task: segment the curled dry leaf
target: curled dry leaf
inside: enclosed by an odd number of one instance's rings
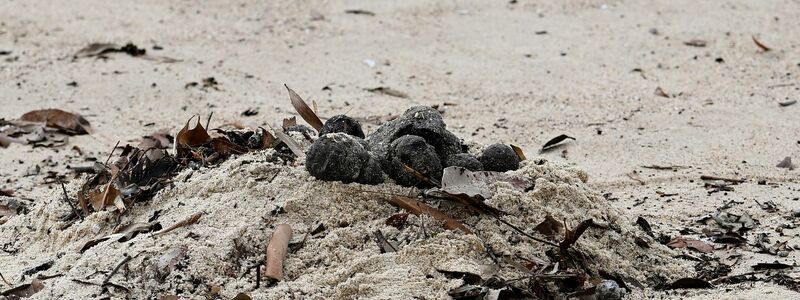
[[[682,237],[678,237],[669,242],[667,246],[674,249],[677,248],[687,248],[696,250],[703,253],[710,253],[714,250],[712,246],[702,241],[694,239],[689,239]]]
[[[569,247],[576,243],[582,234],[590,227],[596,226],[595,222],[591,219],[587,219],[578,224],[574,229],[567,229],[565,233],[565,237],[563,241],[559,244],[560,250],[561,248],[562,253],[567,251]]]
[[[443,222],[443,228],[450,230],[459,230],[467,234],[472,234],[472,231],[458,221],[446,215],[438,210],[412,198],[400,196],[395,196],[390,198],[389,203],[393,205],[409,211],[411,213],[417,215],[421,215],[423,214],[428,215],[441,222]]]
[[[545,220],[543,221],[534,228],[538,232],[549,237],[554,237],[564,232],[564,227],[562,223],[554,218],[549,214],[545,216]]]
[[[203,145],[209,142],[211,138],[207,131],[200,123],[200,119],[198,116],[197,122],[194,128],[189,129],[189,125],[194,116],[189,119],[184,127],[180,130],[176,136],[176,145],[179,147],[184,147],[188,148]]]
[[[290,97],[291,102],[293,106],[300,116],[310,125],[319,132],[323,125],[322,121],[320,119],[316,114],[297,93],[290,88],[286,85],[285,85]]]
[[[560,143],[566,140],[577,140],[573,137],[562,134],[546,142],[542,147],[540,151],[540,153],[544,152],[551,149],[555,147]]]
[[[24,114],[20,117],[20,121],[43,123],[48,127],[55,128],[60,130],[65,133],[79,135],[92,133],[92,128],[89,122],[80,115],[71,113],[58,109],[45,109],[43,110],[35,110]]]
[[[670,95],[665,92],[661,87],[657,87],[654,92],[655,95],[658,96],[666,98],[671,98]]]
[[[31,280],[31,283],[22,285],[2,292],[0,295],[10,300],[16,299],[27,298],[32,296],[45,288],[44,284],[38,279],[35,278]]]
[[[284,118],[282,124],[282,128],[284,129],[288,129],[289,127],[296,126],[297,124],[297,120],[294,116],[290,118]]]
[[[516,145],[510,144],[509,146],[513,149],[520,161],[522,161],[526,160],[526,157],[522,149]]]

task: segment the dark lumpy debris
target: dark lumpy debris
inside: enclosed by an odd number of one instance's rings
[[[429,145],[433,147],[434,152],[438,158],[439,165],[447,161],[448,156],[463,153],[461,141],[457,137],[447,130],[440,113],[436,110],[427,106],[417,106],[408,109],[403,115],[394,120],[385,123],[367,138],[371,150],[380,161],[385,172],[393,178],[398,176],[392,176],[393,171],[396,166],[393,166],[390,155],[392,142],[404,136],[409,135],[420,137]],[[402,182],[398,182],[398,184],[409,185]]]
[[[320,135],[331,133],[343,133],[364,139],[365,135],[359,122],[351,117],[344,115],[336,115],[325,122],[324,126],[320,129]]]
[[[482,163],[484,170],[489,171],[505,172],[507,171],[519,169],[519,158],[511,147],[503,144],[492,144],[486,148],[480,158],[480,162]]]
[[[342,133],[327,134],[322,136],[313,143],[308,152],[306,159],[306,168],[311,175],[321,180],[330,181],[341,181],[345,183],[356,182],[363,183],[376,184],[383,181],[383,175],[378,175],[379,169],[376,171],[378,164],[374,157],[369,154],[368,149],[364,147],[365,143],[359,138]]]
[[[448,167],[452,166],[461,167],[471,171],[479,171],[483,170],[483,166],[481,162],[474,156],[470,154],[466,153],[461,153],[459,154],[451,155],[446,162],[446,166]]]
[[[441,163],[434,147],[426,142],[424,138],[414,135],[404,135],[394,140],[390,145],[388,175],[399,184],[407,186],[426,186],[430,183],[425,182],[413,174],[407,171],[403,166],[408,166],[426,177],[438,180],[441,178],[443,169]]]

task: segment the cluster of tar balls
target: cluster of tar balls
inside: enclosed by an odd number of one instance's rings
[[[321,180],[375,184],[384,182],[386,175],[400,185],[409,186],[426,186],[426,183],[403,166],[407,166],[429,178],[437,180],[441,179],[444,167],[457,166],[473,171],[485,170],[502,172],[519,169],[519,158],[510,146],[502,144],[494,144],[487,147],[479,158],[469,154],[459,138],[448,131],[439,111],[427,106],[417,106],[409,109],[401,116],[380,126],[375,132],[366,137],[359,123],[353,118],[343,115],[334,116],[327,121],[319,133],[319,138],[311,145],[306,158],[306,168],[311,175]]]

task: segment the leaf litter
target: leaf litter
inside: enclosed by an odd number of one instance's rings
[[[677,277],[681,263],[671,258],[665,247],[644,249],[635,245],[628,220],[585,184],[585,174],[557,164],[525,162],[522,169],[508,173],[486,172],[456,172],[442,180],[442,193],[433,198],[420,191],[410,193],[394,185],[346,185],[309,179],[309,175],[281,161],[278,144],[295,144],[299,157],[304,147],[284,129],[268,131],[263,129],[207,130],[197,119],[192,129],[192,118],[172,140],[165,134],[148,136],[137,146],[126,145],[115,162],[100,167],[97,173],[89,176],[78,197],[85,214],[114,206],[122,218],[137,218],[131,214],[134,203],[157,207],[169,204],[189,216],[169,228],[176,228],[196,223],[198,218],[185,208],[209,205],[226,209],[207,211],[209,215],[188,234],[169,238],[151,235],[160,241],[173,240],[182,244],[164,250],[165,260],[208,265],[213,274],[217,272],[237,272],[230,261],[214,259],[193,251],[201,239],[218,240],[211,247],[222,253],[229,247],[224,238],[211,234],[208,229],[225,224],[261,222],[286,222],[303,234],[321,218],[327,230],[292,253],[281,269],[302,288],[316,287],[325,282],[337,281],[343,274],[332,272],[305,273],[298,263],[307,264],[324,250],[324,244],[357,245],[328,258],[352,271],[364,270],[363,258],[380,263],[371,272],[383,272],[380,281],[362,278],[338,282],[339,288],[324,293],[332,298],[353,296],[347,287],[367,283],[387,286],[371,292],[374,297],[387,292],[394,296],[445,294],[456,292],[459,278],[433,277],[433,281],[453,287],[446,289],[432,289],[430,280],[398,274],[391,270],[434,270],[441,261],[462,261],[465,267],[484,264],[502,253],[514,253],[548,265],[549,273],[532,276],[516,267],[504,270],[501,277],[478,274],[482,280],[473,283],[488,294],[544,296],[579,292],[593,288],[588,278],[598,278],[600,273],[623,273],[626,280],[652,282]],[[139,235],[158,232],[160,225],[156,220],[141,220],[80,245],[59,233],[60,240],[84,252],[107,241],[130,242],[131,248],[143,250],[147,243],[136,242]],[[550,238],[561,241],[557,244],[529,234],[525,227],[540,222],[545,216],[576,227],[563,226],[563,237],[552,228]],[[148,254],[143,257],[127,256],[108,273],[101,286],[114,286],[107,280],[120,269],[139,264],[146,267]],[[265,172],[274,174],[269,182],[256,189],[243,184]],[[271,289],[254,291],[257,296],[286,292],[287,285],[277,283]],[[662,263],[649,264],[643,269],[637,257],[658,257]],[[377,196],[410,212],[404,216],[381,201],[374,201]],[[187,176],[195,172],[201,174],[189,181],[172,182],[175,176]],[[261,235],[254,226],[243,227],[245,237]],[[381,241],[377,244],[364,245],[362,237],[371,237]],[[509,242],[512,235],[530,237],[523,242]],[[381,250],[398,258],[388,261],[378,255]],[[110,214],[104,212],[86,218],[102,223],[99,218]],[[120,254],[114,247],[103,247],[99,251]],[[231,279],[223,281],[249,282],[252,278]],[[442,231],[438,224],[460,232]],[[258,238],[256,244],[267,245],[265,238]],[[360,233],[358,237],[346,233],[350,230]],[[323,207],[327,213],[320,216],[318,210]],[[91,271],[84,266],[74,271]],[[296,192],[283,194],[287,187]],[[169,152],[169,144],[173,145],[175,153]],[[399,284],[404,290],[391,289]],[[242,198],[241,190],[250,191]],[[83,229],[90,224],[80,223]]]

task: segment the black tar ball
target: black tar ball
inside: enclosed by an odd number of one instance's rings
[[[389,168],[388,173],[391,178],[395,180],[398,184],[406,186],[415,186],[417,185],[426,186],[426,184],[416,176],[405,170],[404,165],[408,166],[425,176],[432,179],[439,180],[442,175],[442,165],[434,147],[426,142],[424,138],[414,135],[404,135],[391,142],[389,153]]]
[[[502,144],[492,144],[485,149],[481,155],[480,160],[483,165],[484,170],[489,171],[505,172],[507,171],[519,169],[519,158],[510,146]]]
[[[483,170],[483,166],[481,162],[474,156],[470,154],[466,153],[461,153],[459,154],[452,155],[447,158],[446,165],[447,167],[454,166],[461,167],[471,171],[479,171]]]
[[[310,148],[306,157],[306,169],[313,176],[318,179],[328,181],[341,181],[345,183],[355,182],[373,184],[383,182],[383,177],[380,171],[379,165],[364,146],[366,143],[359,138],[342,133],[332,133],[323,135],[314,142]]]
[[[360,123],[354,119],[345,115],[336,115],[325,122],[324,126],[320,129],[320,135],[339,132],[351,135],[357,137],[364,139],[365,135],[362,130]]]

